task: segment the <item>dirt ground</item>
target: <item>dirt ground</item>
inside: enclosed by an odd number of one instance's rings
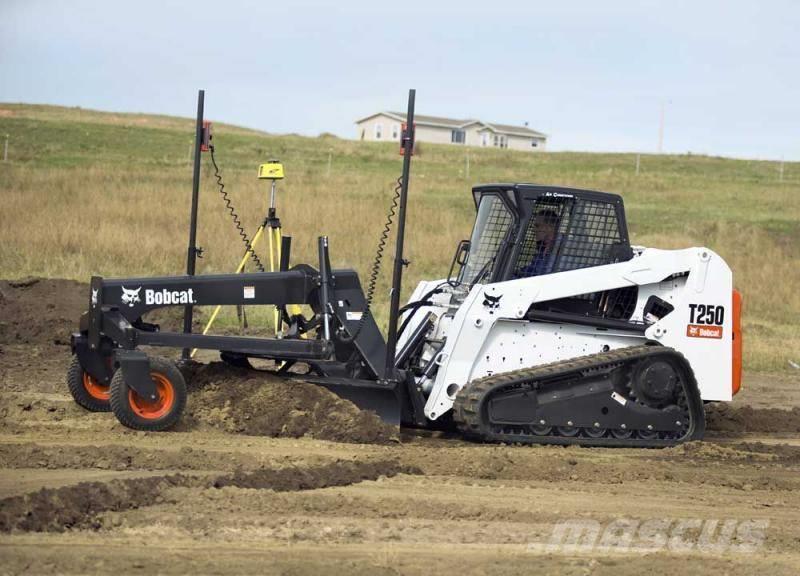
[[[72,402],[63,380],[69,360],[68,335],[85,301],[85,285],[43,279],[15,285],[0,283],[0,573],[352,573],[375,574],[458,572],[469,574],[565,573],[625,575],[647,573],[796,574],[800,565],[800,381],[792,374],[746,374],[744,390],[730,406],[709,406],[707,441],[661,450],[629,450],[481,445],[438,434],[404,431],[398,439],[374,419],[321,388],[250,372],[238,372],[210,363],[193,372],[186,415],[176,430],[164,433],[137,433],[121,427],[111,414],[87,413]],[[602,534],[593,547],[557,538],[565,522],[600,528]],[[43,311],[36,301],[56,303]]]

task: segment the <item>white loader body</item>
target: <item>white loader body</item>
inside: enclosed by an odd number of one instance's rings
[[[427,344],[422,360],[434,358],[438,368],[433,379],[418,375],[416,384],[429,393],[424,411],[427,418],[435,420],[452,409],[457,392],[468,383],[481,377],[651,342],[677,350],[687,359],[694,373],[703,400],[731,400],[733,371],[733,290],[731,270],[720,256],[706,248],[668,250],[634,247],[634,258],[623,262],[487,284],[473,284],[466,293],[465,288],[447,290],[432,297],[432,305],[420,309],[411,320],[403,335],[410,334],[429,312],[433,314],[435,326],[430,339],[443,343],[439,349]],[[636,307],[628,322],[641,330],[599,326],[578,318],[573,321],[541,321],[530,318],[533,304],[632,286],[638,286]],[[659,318],[644,316],[645,304],[652,295],[673,306],[673,310]],[[420,282],[410,300],[415,301],[443,281]]]

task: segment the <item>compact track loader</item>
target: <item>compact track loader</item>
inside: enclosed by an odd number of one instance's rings
[[[317,267],[305,264],[289,267],[288,249],[283,255],[279,272],[116,279],[92,278],[89,308],[71,342],[75,356],[67,381],[77,402],[90,410],[112,410],[123,425],[138,429],[163,430],[177,422],[187,397],[183,377],[172,362],[147,356],[140,346],[215,349],[228,363],[247,366],[251,357],[275,360],[283,375],[317,383],[392,422],[415,427],[456,428],[472,439],[503,442],[657,447],[703,438],[705,401],[730,401],[741,383],[740,295],[733,289],[731,269],[709,248],[667,250],[630,246],[622,198],[613,194],[535,184],[486,184],[472,189],[477,214],[470,239],[459,243],[447,278],[419,283],[406,306],[400,307],[405,211],[412,153],[414,100],[412,90],[403,138],[403,173],[396,197],[399,212],[388,337],[386,341],[374,320],[356,271],[330,268],[328,238],[319,237]],[[277,338],[208,335],[162,331],[141,319],[149,311],[168,306],[274,305],[287,329]],[[290,305],[309,305],[313,317],[287,313]],[[305,364],[308,372],[299,377],[291,367]]]

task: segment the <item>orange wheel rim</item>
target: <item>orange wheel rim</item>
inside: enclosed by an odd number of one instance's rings
[[[93,399],[104,401],[108,401],[110,397],[110,386],[101,384],[91,375],[84,371],[82,377],[84,389]]]
[[[149,420],[155,420],[161,418],[170,412],[175,400],[175,392],[170,380],[160,373],[151,372],[151,377],[156,386],[157,399],[149,401],[141,397],[129,388],[129,403],[134,413],[141,418]]]

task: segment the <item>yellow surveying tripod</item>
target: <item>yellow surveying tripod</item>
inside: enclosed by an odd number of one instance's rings
[[[268,239],[269,259],[269,271],[274,272],[281,269],[282,263],[283,242],[291,239],[282,237],[281,224],[276,211],[276,181],[284,178],[284,171],[282,163],[277,160],[271,160],[259,166],[258,179],[266,179],[271,181],[269,209],[266,217],[256,232],[249,246],[235,271],[237,274],[242,272],[260,240],[266,231]],[[276,305],[273,315],[273,323],[276,335],[280,336],[282,325],[282,314]],[[221,309],[221,305],[217,305],[203,330],[202,334],[207,334],[217,317]],[[288,305],[288,314],[301,314],[301,308],[296,305]],[[195,355],[198,349],[192,349],[191,358]]]

